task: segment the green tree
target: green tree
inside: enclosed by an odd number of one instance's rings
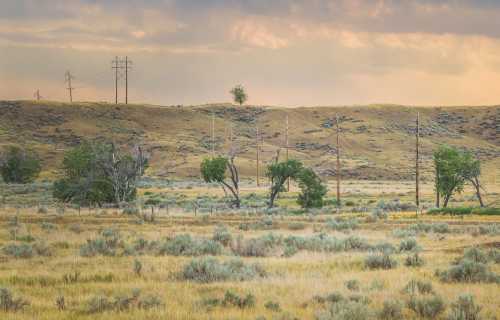
[[[297,178],[301,192],[298,197],[297,201],[300,206],[304,208],[319,208],[323,207],[323,199],[327,192],[327,188],[322,182],[319,177],[312,169],[308,168],[303,168],[297,176]]]
[[[114,203],[119,205],[124,202],[133,200],[136,196],[136,183],[139,177],[144,173],[144,169],[147,165],[147,159],[143,154],[141,149],[135,153],[126,152],[117,148],[111,143],[93,143],[85,142],[66,152],[63,161],[63,167],[64,177],[54,182],[53,194],[55,198],[65,202],[73,202],[82,205],[101,205],[105,203]]]
[[[239,176],[237,168],[234,163],[234,155],[229,158],[220,156],[213,158],[206,158],[201,162],[200,170],[204,181],[210,183],[214,182],[219,183],[227,196],[227,190],[229,190],[233,199],[232,204],[234,207],[239,208],[241,203],[239,195]],[[228,170],[230,174],[228,183],[226,173]]]
[[[481,168],[479,159],[477,159],[473,156],[471,152],[467,151],[462,154],[463,159],[462,162],[462,175],[466,181],[470,182],[473,186],[475,190],[477,197],[481,207],[484,207],[484,203],[481,194],[481,189],[482,187],[480,181]]]
[[[233,88],[230,92],[233,96],[233,100],[240,105],[242,105],[248,98],[248,97],[243,86],[241,85],[237,85],[237,86]]]
[[[66,151],[62,164],[64,177],[54,182],[53,197],[64,202],[73,202],[82,205],[99,205],[114,202],[112,182],[102,169],[97,163],[96,150],[96,145],[88,142],[85,142],[74,148]]]
[[[441,146],[438,150],[434,152],[435,178],[435,186],[438,197],[443,197],[444,200],[443,207],[447,207],[449,200],[455,192],[462,192],[465,182],[465,178],[463,173],[464,167],[464,159],[461,152],[455,148],[447,146]]]
[[[34,181],[41,171],[41,165],[37,155],[32,151],[26,150],[16,146],[9,146],[0,156],[0,172],[4,181],[7,183],[28,183]]]
[[[302,163],[297,160],[292,159],[282,162],[276,162],[268,166],[267,169],[266,176],[270,178],[271,182],[270,192],[269,199],[269,208],[274,207],[274,203],[276,198],[280,192],[284,191],[284,186],[285,182],[289,179],[296,179],[299,174],[303,168]]]

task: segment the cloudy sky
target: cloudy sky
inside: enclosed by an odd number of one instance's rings
[[[230,101],[230,87],[240,83],[246,87],[252,104],[295,106],[389,103],[416,105],[480,105],[500,103],[500,1],[494,0],[135,0],[0,0],[0,99],[30,99],[37,88],[46,99],[67,100],[63,74],[69,69],[74,76],[75,96],[77,100],[114,101],[114,84],[111,60],[117,56],[133,59],[129,93],[131,101],[166,105],[175,104],[196,104]]]

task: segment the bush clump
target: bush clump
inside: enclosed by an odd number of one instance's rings
[[[109,256],[113,256],[117,255],[117,251],[119,248],[124,246],[118,231],[114,229],[104,229],[96,239],[87,239],[87,243],[80,247],[80,255],[86,257],[92,257],[98,255]]]
[[[21,310],[25,307],[29,305],[29,302],[25,300],[22,298],[14,298],[10,290],[6,288],[0,288],[0,310],[1,310],[5,312],[16,312]]]
[[[218,225],[214,230],[213,237],[212,239],[217,242],[221,243],[222,245],[227,246],[231,243],[232,239],[232,236],[226,226],[222,225]]]
[[[412,238],[408,238],[402,240],[399,245],[399,250],[400,252],[411,251],[415,251],[419,249],[416,239]]]
[[[433,293],[433,289],[431,281],[427,281],[412,279],[407,284],[403,289],[403,292],[411,295],[422,294],[429,294]]]
[[[325,311],[318,314],[316,318],[318,320],[365,320],[371,318],[371,313],[368,307],[364,303],[352,301],[340,301],[340,302],[329,305]]]
[[[6,255],[16,258],[22,259],[26,259],[31,258],[36,255],[41,256],[52,256],[52,249],[43,242],[40,241],[33,244],[29,244],[23,243],[19,244],[15,243],[11,243],[6,245],[2,248],[2,252]]]
[[[336,219],[331,219],[327,220],[326,225],[329,229],[337,231],[350,231],[358,228],[358,221],[355,219],[346,219],[334,218]]]
[[[500,276],[499,276],[492,272],[490,270],[486,264],[472,261],[465,259],[466,260],[461,260],[458,264],[451,266],[450,269],[443,271],[437,270],[436,275],[444,282],[461,282],[476,283],[480,282],[489,283],[500,283]]]
[[[449,315],[447,319],[450,320],[480,320],[481,318],[480,314],[482,307],[477,305],[474,300],[473,296],[469,294],[465,294],[459,296],[456,302],[451,303],[451,310]]]
[[[256,238],[247,239],[243,239],[239,237],[231,248],[234,254],[241,256],[248,257],[264,257],[269,256],[278,251],[283,243],[283,238],[274,234],[270,233],[269,234]]]
[[[185,265],[182,271],[181,276],[182,279],[205,283],[233,280],[240,281],[250,280],[257,277],[263,277],[267,275],[260,265],[256,264],[247,265],[240,260],[232,260],[225,262],[220,262],[212,257],[203,257],[201,258],[195,258]]]
[[[183,235],[178,235],[171,239],[168,239],[159,245],[158,252],[156,252],[160,255],[187,256],[214,255],[218,255],[222,253],[222,246],[220,243],[213,240],[203,239],[194,239],[188,234],[181,234]]]
[[[382,320],[398,320],[403,319],[403,315],[402,312],[403,305],[400,301],[396,300],[387,300],[385,301],[384,301],[382,309],[379,313],[378,317]]]
[[[141,297],[141,291],[136,289],[129,295],[116,295],[113,299],[103,296],[93,296],[87,303],[85,310],[88,313],[100,313],[108,311],[122,312],[134,308],[147,310],[164,306],[159,296],[151,295],[145,297]]]
[[[424,259],[420,256],[418,252],[416,252],[412,254],[407,256],[405,260],[405,266],[412,267],[420,267],[424,265],[425,263]]]
[[[442,298],[438,295],[424,296],[417,296],[413,295],[410,299],[407,304],[408,308],[414,311],[419,317],[429,319],[435,319],[444,311],[446,307],[444,302]]]
[[[392,258],[389,254],[383,253],[374,253],[376,254],[371,254],[366,257],[364,263],[365,263],[365,267],[371,269],[391,269],[397,267],[397,261]]]

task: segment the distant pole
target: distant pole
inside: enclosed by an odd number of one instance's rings
[[[341,209],[340,208],[340,178],[340,150],[339,131],[340,131],[339,126],[339,118],[337,113],[336,116],[336,140],[337,152],[336,167],[337,189],[337,210]]]
[[[112,62],[112,69],[116,70],[115,71],[115,104],[119,103],[118,102],[118,71],[121,67],[119,64],[120,62],[117,55],[115,58]]]
[[[420,204],[419,189],[419,124],[419,112],[417,112],[416,125],[416,162],[415,166],[416,172],[416,198],[417,214],[419,209]]]
[[[287,113],[286,117],[285,136],[286,157],[286,161],[290,160],[289,159],[289,118]],[[290,190],[290,179],[287,179],[287,192],[291,191]]]
[[[260,186],[259,173],[259,155],[260,151],[259,140],[259,128],[257,125],[256,130],[256,180],[257,186]]]
[[[74,88],[73,89],[71,81],[75,78],[73,77],[75,76],[71,75],[70,71],[66,71],[65,76],[65,81],[67,84],[67,89],[69,92],[70,103],[74,102],[73,101],[72,92]]]
[[[211,137],[212,147],[212,158],[216,157],[215,156],[215,132],[214,128],[215,124],[215,117],[213,111],[212,113],[211,129],[211,133],[212,139]]]
[[[128,59],[128,56],[126,56],[125,59],[125,67],[124,65],[125,73],[125,104],[128,104],[128,72],[130,68],[131,70],[132,61]]]
[[[40,101],[41,97],[40,94],[39,89],[37,89],[34,95],[35,98],[36,96],[36,100],[39,101]]]

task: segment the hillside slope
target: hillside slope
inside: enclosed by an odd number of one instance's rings
[[[30,146],[41,154],[44,164],[44,177],[53,177],[57,172],[64,150],[84,139],[105,138],[124,144],[144,143],[152,153],[152,160],[148,175],[171,178],[178,177],[198,177],[200,159],[210,154],[211,146],[210,126],[213,112],[215,120],[216,152],[225,154],[229,148],[231,126],[235,145],[241,148],[242,153],[237,160],[243,176],[252,176],[255,172],[255,133],[257,124],[262,135],[263,151],[261,157],[266,164],[276,156],[276,152],[284,143],[285,118],[288,113],[290,127],[289,136],[290,156],[302,160],[327,178],[335,174],[335,134],[332,128],[334,116],[338,114],[341,120],[342,167],[344,176],[353,179],[372,179],[405,180],[413,178],[415,116],[420,111],[424,178],[429,178],[432,173],[432,152],[439,144],[444,143],[470,149],[482,159],[485,176],[491,182],[500,181],[500,107],[425,107],[419,108],[390,105],[381,105],[341,107],[282,108],[266,107],[238,107],[230,105],[184,106],[116,105],[104,103],[66,103],[21,101],[0,101],[0,146],[16,143]]]

